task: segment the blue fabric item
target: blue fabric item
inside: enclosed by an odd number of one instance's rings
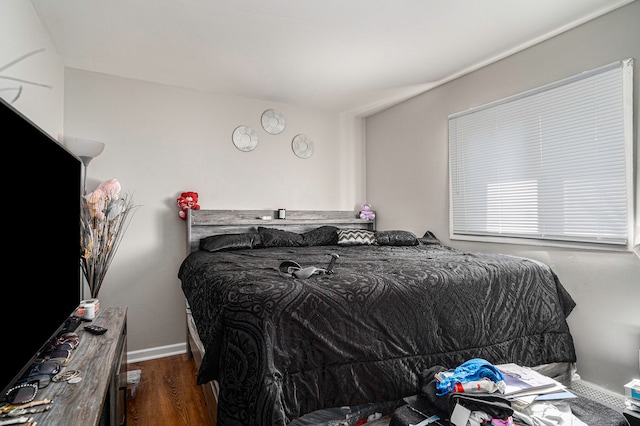
[[[475,358],[467,361],[453,370],[448,370],[454,374],[444,378],[442,382],[436,381],[437,396],[441,396],[446,394],[453,393],[454,388],[456,383],[465,383],[483,378],[487,378],[497,383],[498,382],[504,380],[504,377],[498,369],[486,360],[479,358]]]

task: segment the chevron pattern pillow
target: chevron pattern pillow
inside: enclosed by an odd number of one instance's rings
[[[344,229],[338,231],[338,245],[346,246],[365,245],[375,245],[376,243],[375,233],[372,231],[360,229]]]

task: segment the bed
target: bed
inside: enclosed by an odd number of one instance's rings
[[[287,211],[286,220],[272,219],[276,212],[257,210],[191,210],[187,220],[187,254],[177,273],[187,302],[188,347],[198,369],[197,383],[205,387],[205,397],[219,425],[292,425],[310,415],[326,410],[379,404],[391,410],[405,397],[418,393],[420,372],[437,364],[451,369],[476,356],[496,364],[510,362],[568,373],[576,361],[574,344],[566,319],[576,304],[549,266],[530,259],[496,254],[468,253],[443,245],[430,231],[420,237],[403,230],[376,230],[374,221],[358,219],[356,212],[334,211]],[[304,280],[284,275],[280,265],[291,260],[303,267],[316,267],[319,272]],[[323,273],[332,257],[336,259],[332,273]]]

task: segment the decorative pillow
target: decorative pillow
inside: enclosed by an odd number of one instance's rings
[[[441,244],[440,240],[430,231],[428,231],[422,236],[424,237],[419,238],[419,242],[426,245],[433,244]]]
[[[338,242],[338,232],[339,228],[332,226],[322,226],[313,230],[306,232],[302,234],[305,241],[308,246],[313,246],[336,245]]]
[[[391,230],[389,231],[377,231],[375,232],[377,244],[379,245],[396,246],[412,246],[420,244],[416,235],[408,231],[396,230]]]
[[[361,229],[342,229],[338,231],[338,245],[346,246],[365,245],[376,245],[376,239],[374,231],[372,231]]]
[[[210,236],[200,240],[200,249],[211,252],[226,250],[243,249],[248,248],[261,247],[261,241],[259,233],[245,233],[243,234],[227,234]]]
[[[258,231],[260,235],[261,241],[264,247],[302,247],[307,246],[304,237],[300,234],[294,232],[281,230],[273,228],[258,227]]]

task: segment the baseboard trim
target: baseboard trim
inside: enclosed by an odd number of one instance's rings
[[[179,344],[169,345],[134,351],[127,352],[127,364],[136,362],[140,362],[160,358],[187,353],[187,348],[186,343],[181,343]]]

